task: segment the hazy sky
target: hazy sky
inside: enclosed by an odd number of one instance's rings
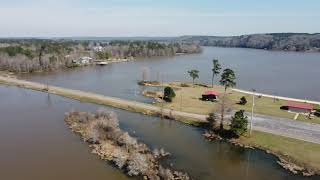
[[[320,32],[320,0],[0,0],[0,37],[35,36],[39,37],[58,36],[166,36],[189,35],[233,35],[272,32],[306,32],[311,33]]]

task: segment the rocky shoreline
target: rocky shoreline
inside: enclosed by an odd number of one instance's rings
[[[129,176],[136,176],[143,177],[143,179],[154,180],[187,180],[191,179],[188,174],[163,167],[160,163],[161,159],[171,155],[162,149],[158,150],[158,149],[151,151],[147,146],[120,129],[118,120],[115,113],[104,110],[99,110],[95,113],[73,111],[65,114],[65,120],[71,130],[81,136],[84,141],[88,143],[93,153],[98,155],[103,160],[109,161],[124,172]]]
[[[294,174],[300,174],[304,176],[309,176],[320,175],[320,172],[310,167],[309,167],[303,163],[297,161],[288,156],[282,154],[278,152],[275,152],[260,146],[257,146],[253,144],[249,144],[245,143],[238,139],[229,139],[223,138],[217,134],[212,131],[206,131],[203,135],[206,139],[210,141],[217,140],[227,142],[232,144],[233,145],[249,149],[255,149],[264,151],[269,154],[271,154],[278,158],[278,159],[277,163],[283,168],[293,173]]]

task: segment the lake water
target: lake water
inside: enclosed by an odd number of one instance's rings
[[[82,180],[93,179],[97,180],[101,179],[133,179],[123,175],[120,171],[91,153],[86,143],[82,142],[79,137],[71,132],[64,121],[64,113],[73,110],[95,111],[99,106],[72,100],[39,92],[0,85],[0,112],[1,116],[0,123],[0,169],[1,179],[19,180],[50,179],[77,179]],[[190,126],[174,121],[164,120],[135,113],[109,108],[117,113],[122,128],[152,148],[163,147],[173,155],[164,163],[168,164],[172,163],[174,168],[188,172],[195,179],[207,180],[218,179],[237,179],[241,180],[250,179],[271,179],[275,180],[290,179],[317,179],[317,177],[311,178],[304,178],[290,173],[282,169],[276,162],[276,158],[261,151],[238,148],[226,143],[214,142],[207,142],[202,136],[202,129]]]
[[[250,49],[205,47],[203,53],[199,54],[187,55],[171,57],[147,58],[124,63],[114,64],[102,67],[95,66],[55,72],[35,74],[22,77],[27,79],[71,88],[91,91],[103,94],[145,102],[150,102],[151,100],[139,95],[140,88],[137,84],[137,81],[142,79],[142,72],[145,68],[149,69],[149,80],[170,81],[192,81],[188,75],[186,70],[197,69],[200,71],[200,78],[196,82],[211,83],[211,69],[213,56],[219,58],[223,68],[231,68],[235,70],[237,78],[237,87],[243,89],[249,90],[253,88],[260,92],[289,97],[315,100],[320,101],[320,83],[319,81],[320,53],[307,53],[287,52],[267,51]],[[219,76],[216,81],[220,78]]]
[[[47,83],[69,88],[77,89],[144,102],[149,102],[153,100],[139,95],[142,88],[137,85],[137,81],[142,78],[142,71],[146,66],[150,71],[149,80],[172,81],[191,81],[187,74],[187,70],[194,69],[200,69],[200,78],[198,82],[211,83],[211,63],[213,57],[218,57],[224,67],[228,67],[236,70],[238,87],[244,89],[254,88],[262,92],[299,98],[308,98],[319,101],[320,84],[318,78],[320,63],[320,54],[312,53],[300,53],[274,52],[246,49],[205,47],[203,53],[199,54],[171,57],[148,58],[125,63],[114,64],[102,67],[94,66],[21,76],[21,78],[39,82]],[[74,109],[89,111],[95,111],[99,106],[80,102],[56,96],[38,92],[0,85],[0,144],[0,169],[1,179],[22,179],[26,180],[43,179],[129,179],[111,165],[99,159],[90,153],[87,144],[83,143],[78,136],[69,131],[63,119],[64,113]],[[115,109],[111,109],[118,113],[121,127],[137,138],[151,147],[163,147],[173,155],[167,160],[166,164],[172,163],[175,168],[189,172],[193,178],[202,180],[221,179],[280,179],[304,179],[303,177],[294,175],[282,169],[276,162],[276,158],[261,151],[249,150],[235,147],[225,143],[205,141],[201,136],[202,130],[195,127],[191,127],[175,121],[170,121]]]

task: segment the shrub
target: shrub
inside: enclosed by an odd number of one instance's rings
[[[246,96],[245,98],[244,96],[240,98],[240,102],[239,103],[240,105],[244,105],[248,103],[247,102]]]
[[[239,110],[241,111],[237,111],[234,116],[233,116],[231,120],[231,124],[230,131],[236,135],[239,136],[241,135],[247,131],[248,120],[247,116],[244,115],[244,110]]]
[[[189,87],[191,86],[186,83],[181,83],[181,85],[179,86],[184,87]]]
[[[26,56],[30,59],[34,58],[34,55],[32,51],[28,49],[25,49],[19,46],[10,46],[8,47],[0,48],[0,51],[7,53],[10,57],[17,56],[15,55],[21,54]]]
[[[135,176],[143,174],[146,174],[149,169],[148,166],[150,161],[147,156],[139,153],[135,153],[131,154],[128,160],[127,165],[127,172],[129,176]]]
[[[164,91],[164,95],[163,99],[167,102],[172,102],[172,97],[173,99],[176,95],[174,91],[171,87],[165,87]]]

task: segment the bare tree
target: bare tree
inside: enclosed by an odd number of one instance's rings
[[[150,72],[148,67],[143,67],[142,70],[142,80],[143,82],[148,81],[149,77],[149,74]]]

